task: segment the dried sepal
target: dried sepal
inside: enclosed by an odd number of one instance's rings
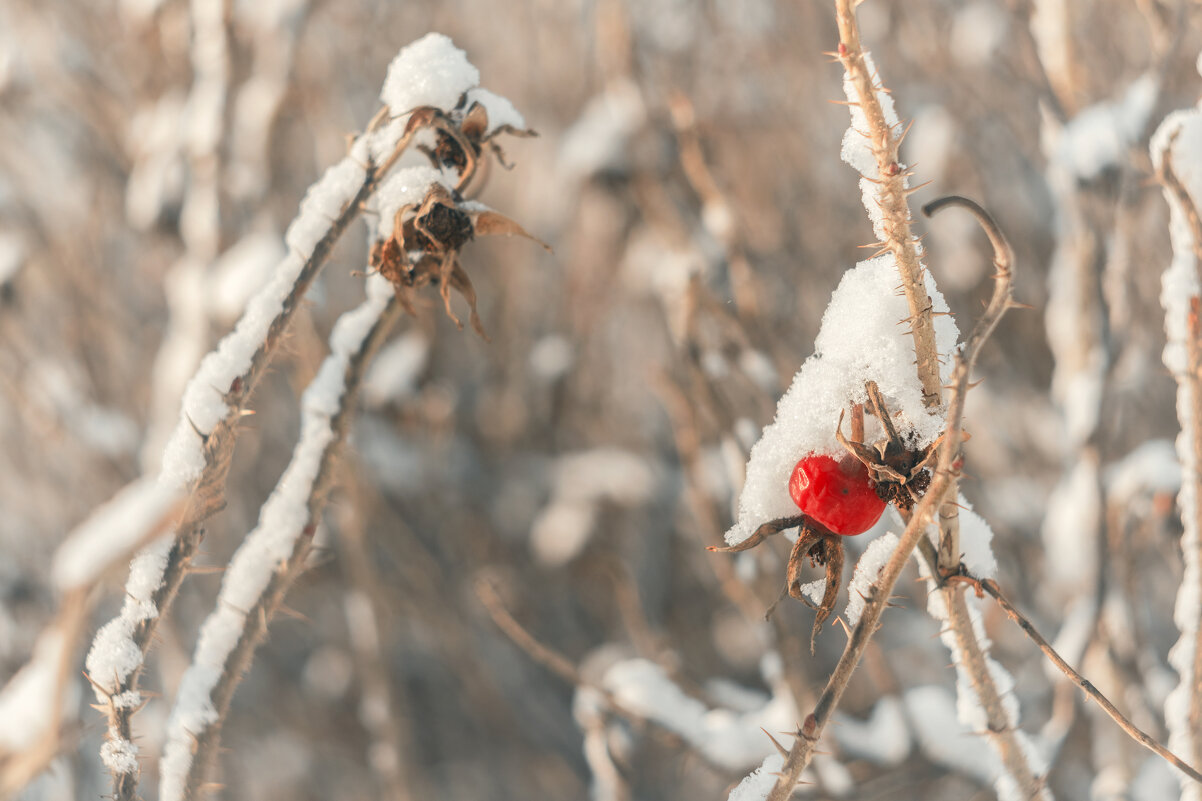
[[[476,235],[480,236],[497,235],[513,236],[514,235],[526,238],[538,244],[548,252],[552,252],[551,246],[531,234],[518,223],[510,218],[492,210],[474,212],[474,227]]]
[[[490,128],[487,108],[477,100],[468,105],[468,96],[465,92],[454,109],[448,112],[435,107],[420,107],[411,111],[404,134],[411,135],[421,129],[427,128],[435,131],[434,146],[419,145],[418,149],[425,154],[436,168],[453,170],[460,176],[455,189],[462,193],[483,166],[486,171],[488,161],[482,158],[486,145],[498,162],[507,169],[511,168],[501,149],[493,140],[502,134],[523,137],[538,136],[534,130],[516,128],[510,124],[503,124]]]
[[[882,394],[874,381],[866,381],[866,390],[872,412],[881,425],[886,437],[869,445],[846,437],[842,430],[844,415],[840,414],[835,433],[836,439],[845,449],[865,465],[876,484],[877,493],[880,498],[908,512],[922,496],[930,484],[931,476],[927,467],[942,438],[924,448],[912,448],[896,430]]]

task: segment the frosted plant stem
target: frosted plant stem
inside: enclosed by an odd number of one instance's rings
[[[878,97],[879,83],[865,59],[854,10],[855,0],[836,0],[836,12],[840,38],[838,56],[855,89],[858,105],[868,125],[867,135],[877,167],[876,178],[864,178],[877,182],[876,198],[883,217],[884,244],[893,255],[900,275],[910,314],[909,322],[914,340],[918,376],[923,388],[923,400],[928,408],[937,408],[942,401],[939,361],[932,315],[933,305],[923,277],[924,270],[911,226],[907,180],[910,174],[899,161],[899,148],[905,132],[889,124]],[[954,482],[948,494],[949,502],[940,509],[941,542],[940,547],[940,566],[951,570],[959,563],[958,509],[955,504],[958,493],[958,482]]]
[[[1124,716],[1113,703],[1090,682],[1070,666],[1038,632],[1030,622],[1004,597],[995,581],[988,579],[978,581],[970,576],[965,576],[967,580],[979,586],[995,600],[1006,614],[1040,649],[1048,659],[1091,699],[1095,701],[1121,728],[1137,742],[1164,759],[1196,782],[1202,783],[1202,774],[1156,741]]]
[[[986,715],[986,735],[1000,759],[1003,771],[1010,777],[1026,799],[1051,799],[1043,784],[1044,778],[1037,775],[1030,762],[1004,705],[1002,693],[990,670],[987,646],[978,639],[962,585],[940,577],[930,591],[942,594],[947,613],[947,624],[954,635],[959,663],[970,682],[972,692]],[[938,556],[928,541],[921,541],[919,550],[932,576],[941,575],[938,571]]]
[[[293,284],[283,299],[278,312],[270,321],[264,338],[254,349],[248,366],[233,379],[223,397],[228,410],[209,432],[202,435],[203,468],[189,486],[190,497],[166,556],[159,583],[147,600],[155,612],[132,623],[128,638],[129,644],[144,656],[150,646],[158,620],[165,615],[189,570],[191,562],[204,536],[204,521],[223,508],[225,483],[237,438],[240,422],[253,392],[268,366],[304,296],[323,266],[336,242],[357,217],[385,174],[408,144],[410,136],[401,139],[382,165],[367,164],[358,190],[331,220],[303,262]],[[132,741],[131,718],[138,707],[110,702],[106,706],[109,740]],[[93,683],[103,688],[109,699],[137,692],[141,668],[140,657],[138,666],[125,676],[92,676]],[[136,797],[137,775],[131,771],[113,775],[113,796],[116,801],[132,801]],[[106,631],[102,628],[97,637],[98,644]],[[119,623],[118,617],[108,625]]]
[[[889,125],[877,94],[879,89],[865,59],[854,10],[855,0],[836,0],[836,13],[840,39],[838,57],[855,87],[859,107],[867,119],[868,131],[861,132],[868,137],[877,165],[878,200],[884,217],[884,244],[895,258],[911,315],[910,322],[915,344],[918,375],[923,388],[924,402],[928,408],[938,407],[943,397],[939,373],[939,361],[932,318],[932,303],[923,279],[924,268],[920,262],[916,241],[911,228],[908,202],[907,172],[899,162],[899,149],[904,133]]]
[[[357,392],[368,363],[401,311],[388,287],[372,298],[369,286],[369,299],[357,309],[342,316],[331,338],[331,353],[303,397],[304,413],[301,438],[294,451],[293,458],[264,509],[258,525],[231,560],[216,608],[202,628],[193,663],[185,674],[168,727],[168,737],[161,766],[160,798],[166,801],[197,798],[220,743],[221,727],[240,679],[248,671],[256,649],[295,578],[301,572],[333,481],[335,460],[352,417]],[[365,329],[339,343],[340,327],[353,319],[353,327]],[[227,628],[231,617],[240,619],[241,629],[233,639]],[[270,574],[257,594],[250,588],[264,570]],[[272,562],[283,542],[291,551],[281,563]],[[288,506],[300,498],[304,508],[299,513]]]
[[[924,537],[960,470],[959,455],[965,400],[970,375],[982,345],[1012,303],[1012,258],[1000,258],[995,261],[997,269],[992,297],[988,306],[957,356],[949,391],[947,425],[939,449],[931,485],[915,508],[895,551],[880,573],[879,581],[872,586],[859,622],[852,631],[849,640],[814,709],[797,732],[775,785],[767,797],[767,801],[788,801],[800,777],[812,758],[816,747],[877,627],[886,604],[901,573],[920,539]],[[941,200],[927,207],[932,212],[948,204],[965,204],[962,198]]]
[[[1170,662],[1180,675],[1180,684],[1165,702],[1170,739],[1195,765],[1202,764],[1202,690],[1198,689],[1202,671],[1202,618],[1197,603],[1202,594],[1202,405],[1202,328],[1199,293],[1202,289],[1202,222],[1196,197],[1190,191],[1199,192],[1197,180],[1188,188],[1174,169],[1173,152],[1177,142],[1199,134],[1198,111],[1193,110],[1172,128],[1168,118],[1161,127],[1169,132],[1159,151],[1159,176],[1170,202],[1174,259],[1165,277],[1164,301],[1169,344],[1165,353],[1166,365],[1172,368],[1178,383],[1178,414],[1183,430],[1177,446],[1183,469],[1180,503],[1184,527],[1182,547],[1185,568],[1174,617],[1182,633],[1170,654]],[[1167,355],[1175,340],[1184,346],[1185,364],[1174,367]],[[1202,790],[1190,787],[1181,798],[1191,801],[1202,797]],[[1192,291],[1184,304],[1179,297],[1170,302],[1169,294],[1184,292],[1188,286]],[[1196,177],[1199,163],[1186,164]],[[1175,282],[1170,290],[1170,274]],[[1189,709],[1179,709],[1183,702]]]
[[[986,714],[988,734],[991,744],[998,753],[1004,770],[1028,799],[1051,798],[1033,769],[1003,702],[1003,695],[990,669],[987,645],[979,640],[962,588],[943,580],[949,573],[960,569],[960,555],[958,545],[959,511],[955,501],[958,496],[958,476],[953,476],[947,499],[940,509],[941,536],[937,553],[932,553],[928,543],[924,542],[922,551],[936,586],[930,591],[942,593],[947,613],[947,623],[951,627],[962,667],[971,684],[972,691]],[[923,208],[923,214],[930,216],[949,206],[963,207],[975,215],[993,245],[996,274],[1006,305],[1011,304],[1013,252],[994,221],[979,205],[967,199],[953,196],[932,202]],[[958,460],[960,445],[958,440],[955,444]],[[945,514],[950,506],[954,514]],[[955,547],[949,552],[949,542]]]

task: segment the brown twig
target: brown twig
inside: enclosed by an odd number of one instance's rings
[[[1005,708],[1002,693],[989,669],[987,649],[977,638],[963,589],[941,579],[960,567],[958,481],[954,479],[940,511],[940,536],[938,552],[933,560],[924,550],[931,576],[939,576],[937,591],[943,592],[948,619],[962,662],[963,669],[972,685],[972,689],[986,714],[989,737],[1006,771],[1030,799],[1044,796],[1043,779],[1035,774]],[[958,196],[949,196],[929,203],[921,209],[928,218],[944,208],[961,207],[972,213],[988,237],[994,252],[995,282],[995,298],[1008,307],[1012,302],[1012,272],[1014,261],[1012,248],[991,216],[977,202]]]
[[[1025,617],[1006,599],[993,579],[978,580],[966,575],[968,580],[978,585],[996,601],[1005,613],[1039,648],[1047,658],[1091,699],[1095,701],[1131,738],[1165,760],[1197,782],[1202,783],[1202,773],[1185,762],[1136,726],[1121,713],[1113,703],[1088,680],[1070,666],[1038,632],[1030,621]]]
[[[919,259],[914,235],[911,229],[907,181],[909,174],[900,164],[898,151],[904,134],[888,123],[878,97],[878,81],[867,65],[854,12],[855,0],[836,0],[836,15],[840,38],[838,57],[855,88],[858,106],[867,120],[868,128],[865,132],[877,163],[877,176],[869,176],[877,185],[877,197],[884,219],[885,245],[894,257],[901,277],[910,313],[911,332],[914,338],[918,373],[923,390],[924,403],[930,408],[938,407],[942,399],[938,354],[932,315],[932,304],[923,279],[924,268]]]
[[[488,579],[478,578],[474,584],[477,596],[493,621],[512,641],[535,661],[574,687],[587,689],[596,693],[611,710],[631,722],[642,725],[651,724],[654,731],[674,747],[686,747],[708,766],[725,775],[726,769],[715,763],[703,752],[695,748],[677,732],[624,706],[609,690],[585,678],[569,659],[541,642],[514,618],[505,606],[496,589]]]
[[[960,656],[960,665],[971,684],[973,693],[986,715],[985,734],[998,754],[1006,774],[1013,778],[1027,799],[1048,798],[1044,786],[1044,778],[1035,774],[1005,707],[1002,693],[988,665],[989,657],[987,649],[977,637],[962,584],[962,567],[957,573],[949,575],[939,570],[937,549],[925,538],[920,543],[921,556],[931,576],[938,576],[930,592],[942,592],[947,610],[947,622]]]
[[[994,254],[994,266],[998,274],[1010,274],[1014,260],[1012,248],[989,213],[974,201],[958,196],[948,196],[929,203],[922,208],[923,215],[930,217],[946,208],[958,206],[967,210],[974,216],[990,240]],[[938,568],[944,572],[955,570],[960,563],[958,485],[957,480],[949,493],[949,497],[940,510],[940,524],[941,532],[938,553]],[[1007,282],[1007,303],[1011,297],[1011,282]]]

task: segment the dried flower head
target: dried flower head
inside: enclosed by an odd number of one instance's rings
[[[474,286],[458,260],[460,249],[474,237],[499,234],[521,236],[537,242],[549,251],[549,247],[526,231],[521,225],[479,203],[460,199],[458,194],[440,184],[432,184],[421,203],[402,206],[395,214],[391,236],[376,241],[370,253],[370,265],[393,284],[399,301],[408,312],[413,313],[415,292],[426,284],[437,283],[447,315],[462,329],[462,324],[451,308],[450,297],[452,288],[459,292],[469,304],[471,325],[483,339],[488,339],[478,315]]]

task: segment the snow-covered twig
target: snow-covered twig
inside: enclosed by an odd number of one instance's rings
[[[943,638],[952,653],[959,676],[968,685],[957,688],[961,696],[970,692],[983,719],[977,721],[1000,757],[1003,772],[996,777],[999,796],[1032,799],[1051,799],[1039,771],[1035,767],[1037,759],[1025,734],[1017,728],[1017,706],[1006,698],[1014,681],[989,654],[989,643],[979,626],[962,588],[947,580],[950,571],[945,567],[946,556],[953,557],[956,571],[962,570],[959,530],[960,520],[958,510],[955,517],[956,549],[951,555],[946,552],[948,517],[941,513],[941,534],[938,553],[933,553],[926,540],[920,544],[928,575],[932,578],[930,591],[941,596],[939,600],[931,599],[930,608],[936,619],[945,620],[950,629]],[[1011,247],[990,215],[975,202],[959,197],[949,197],[930,203],[922,210],[929,217],[945,207],[958,206],[970,210],[989,238],[994,251],[995,299],[1000,299],[1004,308],[1012,303],[1012,271],[1014,259]],[[959,500],[953,493],[958,482],[953,479],[946,506]],[[981,537],[985,549],[990,548],[986,537]]]
[[[836,10],[840,39],[837,55],[845,70],[844,90],[851,109],[852,123],[844,137],[842,158],[860,172],[863,201],[882,247],[893,254],[911,315],[907,318],[913,338],[918,377],[923,387],[923,401],[929,409],[939,408],[942,400],[940,361],[933,317],[935,310],[924,276],[927,267],[921,261],[921,248],[912,230],[908,196],[914,191],[908,184],[913,174],[899,159],[899,149],[905,134],[892,102],[869,55],[862,49],[853,1],[837,0]],[[953,485],[949,493],[951,500],[940,509],[941,540],[939,548],[940,566],[952,570],[959,558],[958,510],[954,502],[959,488]],[[868,148],[857,137],[866,138]]]
[[[999,261],[993,294],[985,313],[979,320],[957,356],[949,389],[946,425],[930,487],[915,507],[897,548],[880,572],[879,580],[871,588],[858,624],[853,628],[849,640],[814,709],[799,729],[774,787],[767,797],[768,801],[787,801],[812,756],[825,727],[830,720],[874,632],[893,589],[910,556],[932,522],[959,472],[959,453],[963,427],[963,415],[970,374],[983,344],[1012,303],[1010,261]]]
[[[137,691],[138,677],[157,622],[172,602],[203,537],[203,522],[222,508],[225,483],[245,408],[278,347],[295,312],[338,239],[353,222],[418,129],[406,130],[408,111],[422,104],[449,108],[478,81],[478,73],[446,37],[432,35],[402,50],[390,67],[382,96],[386,105],[343,160],[331,168],[308,191],[284,238],[290,252],[276,267],[269,280],[250,301],[239,323],[201,363],[184,393],[181,415],[164,453],[158,482],[183,491],[190,499],[171,539],[156,543],[135,558],[126,587],[126,601],[120,614],[99,630],[87,658],[88,674],[109,718],[109,739],[133,749],[130,719],[135,707],[112,702]],[[126,760],[114,773],[114,796],[121,801],[134,798],[137,775]],[[398,116],[390,122],[388,108]]]
[[[176,421],[181,393],[210,343],[210,310],[204,300],[214,261],[220,249],[222,150],[225,143],[225,120],[231,73],[229,13],[231,4],[226,0],[191,0],[189,11],[191,26],[190,59],[194,81],[176,121],[172,144],[187,156],[187,183],[180,208],[178,232],[185,251],[164,276],[168,318],[152,370],[152,415],[142,447],[143,469],[157,467],[164,445]],[[171,93],[158,101],[162,106],[170,102]],[[130,196],[131,204],[137,196],[131,183]],[[153,151],[149,155],[165,156]]]
[[[177,517],[185,500],[181,493],[144,478],[129,485],[75,528],[55,552],[51,574],[62,601],[53,623],[39,636],[31,659],[0,691],[0,781],[0,798],[6,798],[24,786],[59,753],[64,695],[72,683],[79,634],[90,606],[88,599],[92,589],[105,573],[128,560],[130,553],[164,531]]]
[[[862,48],[853,0],[836,0],[836,15],[840,37],[837,55],[846,72],[845,88],[852,111],[852,125],[844,139],[844,158],[861,172],[865,206],[873,222],[878,239],[894,256],[909,306],[911,331],[914,338],[918,375],[922,385],[925,405],[936,408],[943,397],[931,301],[923,276],[926,269],[919,259],[919,246],[911,228],[907,197],[913,191],[908,185],[909,172],[899,159],[899,148],[905,134],[868,54]],[[867,138],[875,164],[847,156],[860,148],[860,143],[853,140],[858,135]],[[858,130],[857,125],[864,125],[867,130]]]
[[[1177,453],[1183,467],[1179,503],[1184,530],[1181,544],[1185,570],[1177,597],[1174,619],[1182,635],[1169,653],[1169,661],[1180,677],[1179,685],[1169,694],[1164,705],[1171,749],[1197,765],[1202,764],[1202,694],[1197,691],[1202,671],[1202,477],[1202,371],[1202,218],[1202,106],[1168,115],[1157,131],[1151,143],[1151,155],[1165,186],[1170,212],[1170,234],[1174,257],[1163,278],[1162,303],[1164,307],[1167,341],[1162,360],[1178,381],[1177,410],[1182,432],[1177,440]],[[1183,801],[1202,800],[1202,786],[1182,781]]]
[[[217,606],[202,626],[192,665],[185,672],[168,725],[167,740],[161,764],[160,798],[166,801],[195,797],[219,745],[221,726],[234,692],[291,583],[302,570],[332,482],[334,460],[343,441],[367,364],[400,312],[392,290],[385,280],[375,275],[368,282],[368,300],[339,319],[331,336],[331,352],[303,396],[301,434],[291,461],[260,514],[259,524],[235,554],[226,572]]]

